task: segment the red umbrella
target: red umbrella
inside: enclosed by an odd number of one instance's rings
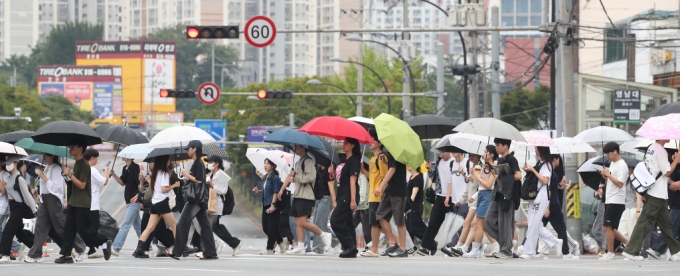
[[[298,130],[312,135],[316,135],[328,137],[338,140],[343,140],[347,137],[357,139],[360,143],[365,144],[371,143],[374,141],[366,129],[359,124],[339,116],[323,116],[312,119]]]

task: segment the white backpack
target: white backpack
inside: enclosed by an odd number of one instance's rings
[[[645,162],[639,162],[634,169],[633,173],[629,177],[629,178],[634,189],[641,195],[645,195],[648,189],[661,177],[662,173],[660,171],[655,177],[652,175],[650,170]]]

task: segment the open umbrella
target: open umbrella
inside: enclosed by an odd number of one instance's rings
[[[313,119],[300,128],[299,131],[309,133],[307,134],[329,137],[338,140],[344,140],[348,137],[356,139],[363,144],[368,144],[374,141],[366,129],[357,123],[338,116],[321,116]]]
[[[39,128],[31,137],[35,142],[59,146],[70,146],[75,139],[83,141],[86,146],[102,144],[102,140],[98,134],[89,126],[81,122],[69,121],[56,121],[47,124]]]
[[[13,155],[15,155],[28,156],[27,152],[21,147],[15,146],[11,144],[4,142],[0,142],[0,154]]]
[[[599,156],[587,160],[578,167],[577,171],[583,181],[583,183],[594,190],[598,190],[599,186],[603,179],[599,172],[599,171],[603,169],[601,165],[593,164],[593,162],[603,156]]]
[[[583,131],[577,135],[571,140],[574,142],[595,143],[599,143],[602,145],[608,142],[623,142],[632,141],[636,139],[625,131],[620,129],[604,126],[599,126],[597,127],[591,128]]]
[[[54,145],[35,142],[32,138],[25,138],[15,143],[15,146],[29,150],[42,153],[46,153],[52,155],[60,157],[66,157],[71,159],[75,158],[69,154],[70,150],[64,146],[56,146]]]
[[[589,144],[581,142],[573,142],[573,138],[567,137],[554,138],[553,140],[557,146],[550,146],[550,150],[552,154],[559,154],[578,153],[593,152],[597,152]]]
[[[648,119],[653,117],[666,115],[676,113],[680,113],[680,102],[670,102],[672,103],[667,103],[659,106],[650,112],[647,117]]]
[[[463,122],[453,129],[453,131],[474,134],[483,136],[499,138],[517,141],[526,141],[523,135],[513,126],[505,122],[492,118],[475,118]]]
[[[290,167],[284,160],[281,155],[262,148],[247,148],[246,156],[256,169],[256,170],[262,174],[267,173],[264,169],[264,160],[268,159],[277,165],[277,170],[282,178],[283,178],[290,173]]]
[[[191,126],[175,126],[164,130],[155,135],[149,142],[149,147],[154,148],[169,148],[186,146],[191,140],[198,140],[204,144],[217,142],[209,133],[199,128]]]
[[[609,167],[611,162],[606,156],[600,156],[596,158],[593,158],[592,164],[602,166]],[[625,155],[621,155],[621,158],[625,161],[627,166],[630,167],[635,167],[640,161],[634,158]]]
[[[124,149],[119,152],[118,156],[129,159],[145,159],[153,149],[148,146],[148,143],[144,143],[142,144],[137,144],[125,147]]]
[[[355,116],[355,117],[348,118],[348,120],[353,121],[363,126],[364,128],[369,129],[374,129],[374,123],[373,119],[363,117],[359,116]]]
[[[125,125],[108,125],[108,127],[102,128],[101,126],[95,129],[95,130],[104,141],[108,142],[127,146],[131,145],[147,143],[149,142],[145,136],[139,132]]]
[[[219,143],[210,143],[203,145],[203,149],[202,151],[204,155],[208,156],[212,156],[214,155],[219,157],[223,159],[228,159],[226,160],[232,161],[232,157],[227,154],[225,150],[220,147]]]
[[[324,146],[321,142],[319,137],[310,135],[310,134],[303,132],[297,131],[297,129],[290,128],[286,129],[281,129],[273,132],[266,137],[263,141],[268,143],[279,144],[291,147],[294,145],[301,145],[309,148],[324,149]]]
[[[432,139],[441,138],[446,135],[452,133],[452,129],[458,124],[454,120],[448,117],[433,115],[419,115],[414,117],[408,118],[406,121],[421,139]]]
[[[325,149],[317,149],[311,148],[310,151],[314,154],[316,158],[316,162],[327,168],[330,167],[330,164],[334,164],[336,165],[340,163],[340,159],[337,152],[333,146],[325,139],[319,138]]]
[[[661,116],[652,117],[645,122],[636,132],[636,136],[637,135],[644,137],[651,140],[667,140],[680,139],[680,114],[675,113]]]
[[[457,148],[469,153],[482,155],[484,152],[485,148],[488,144],[488,138],[486,137],[473,134],[463,133],[457,133],[455,134],[448,135],[441,139],[443,140],[436,147],[451,146]],[[455,152],[455,149],[451,149],[446,151]]]
[[[25,130],[18,130],[20,131],[16,131],[7,133],[0,135],[0,141],[8,143],[13,144],[20,140],[24,138],[29,138],[36,132]]]
[[[286,163],[286,164],[291,165],[293,161],[294,157],[294,155],[288,152],[283,151],[279,150],[270,150],[270,152],[271,152],[282,158]]]
[[[33,164],[40,166],[45,166],[43,159],[43,155],[41,154],[30,154],[30,155],[22,159],[23,160],[25,160]]]
[[[377,134],[380,141],[389,151],[396,161],[397,161],[415,168],[424,162],[424,155],[419,136],[413,131],[407,123],[389,114],[383,113],[374,119]]]
[[[151,150],[144,160],[144,162],[152,162],[155,158],[155,157],[167,155],[170,156],[170,161],[177,161],[190,159],[186,150],[184,150],[180,147],[170,147],[166,148],[151,148]]]
[[[557,147],[556,143],[549,137],[540,133],[536,132],[528,131],[524,131],[520,133],[525,137],[526,141],[513,141],[512,145],[515,147],[526,149],[528,150],[537,147]]]

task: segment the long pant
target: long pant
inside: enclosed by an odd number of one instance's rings
[[[513,240],[515,227],[514,226],[514,217],[515,213],[513,207],[512,200],[501,199],[502,201],[491,200],[485,219],[485,226],[486,232],[499,243],[499,253],[503,254],[506,256],[512,256]]]
[[[406,223],[408,234],[409,232],[410,239],[415,241],[415,237],[423,241],[424,237],[427,227],[422,218],[422,211],[412,211],[406,215]]]
[[[163,218],[161,217],[153,232],[149,236],[146,241],[146,245],[149,245],[151,241],[155,238],[159,241],[167,248],[174,246],[175,240],[172,230],[167,227]],[[141,228],[146,229],[150,217],[150,213],[144,211],[141,221]]]
[[[542,220],[544,228],[549,222],[557,234],[558,238],[562,240],[563,242],[561,250],[564,255],[568,255],[570,251],[569,250],[569,245],[570,241],[567,234],[566,227],[565,218],[561,210],[558,212],[551,212],[549,218],[543,218]],[[552,232],[551,235],[552,237]]]
[[[626,253],[636,256],[640,254],[644,237],[654,227],[655,223],[657,224],[672,256],[680,251],[680,242],[676,239],[671,227],[671,223],[666,200],[647,195],[645,204],[641,211],[640,216],[631,236],[629,242],[625,248]]]
[[[677,240],[680,235],[680,209],[670,209],[670,214],[669,214],[671,222],[671,229],[673,233],[673,238],[674,236]],[[661,253],[665,253],[667,249],[667,245],[665,240],[663,236],[657,238],[651,248]]]
[[[2,236],[2,232],[4,227],[4,225],[9,216],[9,214],[7,215],[0,215],[0,236]],[[21,244],[17,241],[13,239],[12,242],[11,251],[12,251],[16,252],[20,250]]]
[[[622,215],[618,229],[621,235],[622,235],[628,239],[630,239],[630,235],[631,235],[637,221],[636,217],[637,213],[636,207],[632,207],[630,208],[626,208],[626,209]]]
[[[441,226],[445,219],[447,213],[451,211],[450,207],[447,207],[444,205],[445,197],[440,196],[436,196],[430,215],[430,220],[427,228],[423,237],[421,246],[426,249],[433,251],[437,251],[437,244],[434,240]]]
[[[568,245],[569,252],[574,255],[580,255],[580,251],[574,251],[578,245],[578,242],[575,240],[570,236],[569,232],[566,232],[567,239],[568,240],[564,242]],[[539,247],[537,252],[540,253],[547,255],[549,254],[550,248],[546,243],[541,240],[539,240]],[[546,226],[546,230],[547,228],[552,234],[557,236],[558,235],[554,228],[550,225],[546,225],[546,220],[544,219],[543,221]]]
[[[9,201],[10,209],[10,214],[1,236],[0,241],[0,256],[8,256],[11,252],[12,242],[15,236],[17,237],[18,241],[30,248],[33,246],[34,236],[30,231],[24,229],[23,220],[23,214],[25,209],[29,207],[22,203],[18,203],[14,201]]]
[[[214,215],[210,215],[209,218],[213,233],[219,238],[232,248],[235,248],[241,241],[237,238],[232,236],[228,230],[225,225],[219,223],[220,217],[222,216]]]
[[[368,244],[372,241],[371,232],[371,227],[369,221],[369,211],[367,210],[355,210],[353,214],[353,222],[356,228],[360,223],[362,226],[362,231],[364,240],[364,244]]]
[[[342,248],[346,250],[356,248],[356,233],[354,223],[353,225],[352,211],[350,208],[350,204],[349,200],[345,199],[336,199],[337,203],[330,220],[332,229],[336,235],[340,243]]]
[[[539,238],[548,244],[549,247],[554,247],[558,241],[556,237],[546,229],[542,222],[542,219],[549,204],[547,200],[547,194],[538,192],[539,194],[535,200],[529,201],[529,208],[527,216],[528,223],[528,227],[524,244],[524,253],[528,255],[535,255],[538,244],[538,240]]]
[[[64,239],[61,247],[60,254],[64,256],[70,256],[77,233],[80,237],[88,247],[96,247],[101,245],[109,240],[105,236],[98,234],[90,224],[90,209],[71,206],[69,206],[67,210],[66,219],[64,226]]]
[[[52,230],[54,231],[52,239],[57,245],[61,246],[63,242],[63,236],[65,217],[61,201],[56,196],[49,194],[41,195],[43,203],[40,204],[37,213],[36,222],[34,232],[34,245],[30,250],[27,256],[33,259],[43,257],[42,246]],[[85,249],[85,244],[80,237],[76,237],[74,244],[75,251],[81,254]]]
[[[334,232],[331,232],[328,226],[328,222],[330,214],[332,210],[332,198],[329,196],[325,196],[321,199],[316,201],[316,205],[314,209],[313,220],[314,224],[321,229],[322,232],[326,232],[332,234],[332,247],[335,247],[340,242]],[[325,253],[324,246],[319,235],[313,235],[313,241],[312,239],[313,246],[312,251],[321,254]]]
[[[208,258],[216,255],[215,243],[207,213],[207,206],[204,204],[199,204],[187,202],[184,207],[177,224],[175,246],[173,250],[173,255],[180,256],[183,254],[186,247],[190,228],[193,218],[196,218],[201,228],[201,241],[204,257]]]
[[[138,237],[140,237],[142,231],[141,224],[141,220],[139,215],[140,209],[140,203],[130,203],[126,205],[126,214],[122,224],[115,238],[112,246],[114,251],[120,251],[127,237],[129,231],[131,227],[134,229]]]
[[[262,214],[262,227],[267,236],[266,250],[273,250],[276,243],[282,244],[284,235],[279,230],[279,221],[282,219],[288,219],[281,216],[280,212],[276,211],[273,213],[269,213],[265,212],[271,207],[268,205],[263,207]]]
[[[194,247],[201,249],[200,242],[193,243],[194,237],[200,237],[201,228],[196,218],[195,217],[190,225],[190,227],[189,234],[187,242],[187,247],[189,247],[195,244],[196,244]]]

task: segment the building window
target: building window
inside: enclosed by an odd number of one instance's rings
[[[543,0],[502,0],[501,5],[502,5],[501,26],[538,26],[542,24]]]
[[[621,40],[606,40],[604,43],[604,62],[606,63],[618,61],[626,59],[626,47],[625,43]],[[625,30],[619,29],[606,29],[605,32],[605,38],[616,38],[621,39],[625,37]]]

